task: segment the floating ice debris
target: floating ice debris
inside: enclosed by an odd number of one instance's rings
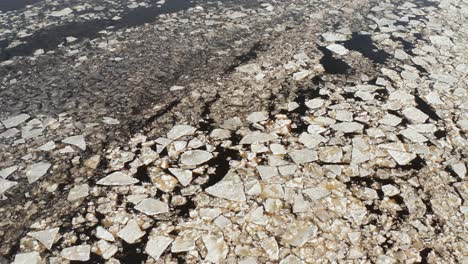
[[[350,51],[343,46],[338,44],[332,44],[326,47],[326,48],[331,51],[339,55],[345,55]]]
[[[50,140],[52,141],[49,141],[41,146],[36,149],[38,150],[45,151],[49,151],[55,149],[56,145],[54,141]]]
[[[0,178],[0,195],[1,195],[9,189],[14,186],[17,185],[17,182],[13,181],[5,180],[7,179]]]
[[[147,215],[151,216],[155,215],[169,212],[169,209],[168,204],[153,198],[147,198],[143,200],[136,206],[135,205],[135,209],[142,212]]]
[[[88,184],[77,184],[79,185],[75,185],[70,191],[67,198],[68,201],[74,201],[88,196],[89,192],[89,188]]]
[[[202,239],[207,250],[207,254],[205,260],[209,261],[213,263],[219,263],[224,259],[225,259],[229,250],[229,248],[223,237],[219,236],[211,235],[207,235],[202,237]]]
[[[109,117],[103,117],[103,122],[109,125],[115,125],[120,124],[120,121],[116,119]]]
[[[17,254],[15,256],[14,262],[13,260],[12,264],[40,264],[41,262],[41,258],[39,252],[34,252],[30,252]]]
[[[213,154],[210,153],[206,151],[200,150],[189,150],[191,151],[187,151],[182,154],[180,160],[182,164],[192,166],[199,165],[208,161],[212,158],[213,158]]]
[[[248,134],[241,139],[240,144],[256,144],[263,143],[274,140],[278,137],[274,134],[269,133],[269,134],[256,131]]]
[[[273,237],[268,237],[270,238],[266,238],[261,241],[261,246],[265,251],[267,255],[270,260],[278,260],[279,258],[279,249],[278,244],[275,238]]]
[[[414,107],[410,107],[405,109],[402,112],[405,117],[410,120],[416,123],[423,123],[430,117],[420,110]]]
[[[298,72],[297,72],[293,74],[293,79],[296,81],[300,81],[308,77],[312,72],[308,70],[303,70]]]
[[[321,35],[325,40],[325,41],[329,42],[346,41],[347,39],[346,35],[339,33],[330,32],[326,32]]]
[[[72,261],[88,261],[90,258],[90,253],[91,249],[90,245],[81,245],[77,246],[74,246],[66,248],[63,249],[60,254],[63,258]]]
[[[169,168],[168,170],[174,175],[183,186],[188,186],[192,180],[192,171],[188,170],[181,169],[175,168]]]
[[[62,142],[67,144],[74,145],[83,150],[86,150],[86,143],[83,135],[77,135],[75,136],[71,136],[66,138],[62,140]]]
[[[396,162],[400,165],[407,165],[413,160],[416,158],[416,155],[412,153],[408,153],[406,152],[388,149],[387,151]]]
[[[231,171],[219,182],[212,186],[207,188],[205,191],[209,194],[216,197],[223,198],[228,200],[241,202],[246,200],[244,192],[244,186],[240,179],[238,175]]]
[[[176,125],[168,132],[167,136],[169,139],[176,140],[182,137],[192,135],[195,133],[196,129],[196,128],[189,125]]]
[[[116,245],[109,243],[108,242],[104,240],[99,240],[96,245],[99,250],[101,256],[105,259],[110,259],[118,251],[118,247]]]
[[[268,118],[268,116],[263,112],[254,112],[247,116],[247,120],[251,123],[256,123],[267,120]]]
[[[316,99],[312,99],[308,101],[305,102],[305,105],[310,109],[314,109],[319,108],[323,106],[325,102],[325,100],[317,98]]]
[[[51,166],[51,164],[49,163],[44,162],[41,162],[30,165],[26,170],[26,175],[29,183],[32,183],[36,181],[40,178],[45,175]]]
[[[170,87],[170,91],[179,91],[185,89],[185,87],[183,86],[179,86],[175,85],[175,86]]]
[[[172,243],[173,239],[168,237],[162,236],[153,236],[155,237],[150,237],[147,243],[145,250],[153,259],[158,260],[162,254],[171,243]]]
[[[310,149],[302,149],[300,150],[295,150],[290,152],[289,155],[293,161],[297,164],[303,164],[312,162],[318,159],[317,152]]]
[[[101,226],[98,226],[96,229],[96,236],[97,238],[112,242],[115,241],[114,235]]]
[[[226,15],[229,19],[234,19],[232,20],[240,18],[247,16],[247,14],[237,11],[233,11],[235,12],[231,12]]]
[[[74,12],[73,11],[73,10],[69,8],[65,8],[59,11],[55,11],[50,13],[50,16],[55,17],[59,17],[66,16]]]
[[[429,36],[429,38],[432,44],[440,46],[446,46],[450,47],[454,45],[452,41],[446,36]]]
[[[28,236],[32,237],[38,240],[46,249],[50,250],[52,247],[54,243],[57,238],[57,234],[59,233],[59,228],[57,227],[58,228],[53,228],[41,231],[31,232],[28,233]]]
[[[9,129],[0,134],[0,138],[10,138],[14,136],[20,132],[21,131],[15,128],[10,128],[12,129]]]
[[[118,232],[117,235],[128,243],[133,244],[140,238],[145,234],[140,228],[137,223],[134,219],[130,219],[132,220],[129,220],[125,227]]]
[[[19,115],[9,118],[5,120],[2,120],[3,125],[8,129],[19,125],[23,123],[31,117],[27,114],[19,114]]]
[[[140,180],[130,177],[128,174],[121,171],[117,171],[101,179],[97,182],[98,185],[117,186],[131,185],[136,183]]]
[[[11,166],[0,170],[0,177],[5,179],[7,178],[16,171],[18,170],[18,166],[14,165],[16,166]]]

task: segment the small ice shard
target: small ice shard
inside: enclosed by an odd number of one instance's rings
[[[52,246],[56,239],[59,232],[59,228],[57,227],[58,228],[53,228],[41,231],[31,232],[28,233],[28,236],[32,237],[39,241],[43,246],[49,250],[53,247]]]
[[[27,114],[19,114],[19,115],[12,117],[2,121],[2,122],[6,129],[11,128],[17,126],[23,123],[31,117]]]
[[[193,135],[196,130],[196,128],[192,126],[188,125],[176,125],[168,132],[167,136],[169,139],[176,140],[182,137],[186,136]]]
[[[75,136],[71,136],[64,139],[61,141],[64,143],[77,146],[78,147],[83,150],[86,150],[86,143],[83,135],[77,135]]]
[[[96,245],[99,250],[101,256],[105,259],[109,259],[118,251],[118,247],[116,245],[109,243],[108,242],[104,240],[99,240]]]
[[[46,174],[51,165],[52,164],[44,162],[40,162],[30,165],[26,170],[26,175],[29,183],[33,183]]]
[[[146,246],[145,250],[153,259],[158,260],[162,254],[171,243],[172,243],[173,239],[168,237],[162,236],[157,236],[153,237],[150,237]]]
[[[169,208],[167,203],[151,198],[147,198],[143,200],[134,207],[137,210],[144,213],[145,214],[151,216],[155,215],[169,212]]]
[[[309,70],[303,70],[298,72],[297,72],[293,74],[293,79],[296,81],[300,81],[308,77],[312,72]]]
[[[88,261],[90,258],[90,253],[91,249],[90,245],[80,245],[78,246],[74,246],[66,248],[65,248],[61,251],[60,255],[64,258],[71,261]]]
[[[136,183],[140,181],[139,180],[131,177],[129,176],[125,173],[121,171],[117,171],[101,179],[97,182],[98,185],[113,186],[118,186],[131,185]]]
[[[182,164],[192,166],[198,165],[206,162],[213,158],[213,154],[210,153],[206,151],[200,150],[189,150],[191,151],[184,152],[181,156],[180,160]]]

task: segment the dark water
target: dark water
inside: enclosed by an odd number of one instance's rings
[[[373,41],[370,35],[365,35],[354,32],[353,31],[352,38],[346,41],[341,42],[347,49],[357,51],[361,53],[365,57],[376,63],[382,64],[386,62],[390,58],[390,54],[384,51],[379,49],[378,47],[373,44]]]
[[[348,74],[350,73],[352,69],[347,63],[340,59],[334,57],[332,52],[325,47],[319,46],[318,49],[323,53],[323,57],[320,60],[320,62],[328,74]]]
[[[23,8],[28,5],[34,4],[42,0],[0,0],[0,11],[4,12],[17,10]]]
[[[160,15],[185,10],[193,6],[193,3],[189,0],[170,0],[160,7],[157,6],[143,7],[128,10],[124,13],[120,15],[122,19],[116,21],[112,20],[94,20],[83,22],[73,22],[63,25],[46,28],[35,33],[31,36],[24,39],[26,43],[10,49],[5,48],[10,44],[6,41],[0,42],[0,48],[2,51],[0,54],[0,61],[7,60],[15,56],[24,56],[31,55],[35,50],[42,49],[46,51],[56,49],[60,43],[64,43],[66,37],[71,36],[81,39],[89,38],[93,39],[99,36],[98,32],[112,26],[111,30],[116,30],[129,27],[141,25],[147,23],[152,22]]]

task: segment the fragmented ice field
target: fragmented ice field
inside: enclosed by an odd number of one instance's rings
[[[25,0],[0,4],[0,233],[0,263],[319,263],[468,263],[467,207],[468,187],[466,175],[468,115],[467,90],[468,2],[461,0],[425,0],[393,1],[356,0],[344,1],[298,0],[282,1],[94,1],[82,0],[59,1]]]

